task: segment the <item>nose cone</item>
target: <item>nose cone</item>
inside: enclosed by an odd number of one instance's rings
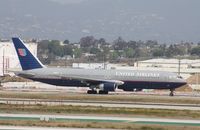
[[[174,87],[177,88],[181,87],[187,84],[186,80],[182,79],[179,79],[176,83]]]
[[[177,74],[176,81],[184,85],[188,84],[187,83],[186,78],[185,80],[182,76],[178,75]]]
[[[187,82],[183,77],[179,76],[177,76],[175,80],[177,84],[176,83],[176,88],[181,87],[187,84]]]
[[[188,83],[185,81],[181,83],[184,85],[186,85]]]
[[[188,82],[184,79],[180,79],[180,83],[183,85],[186,85],[187,83]]]

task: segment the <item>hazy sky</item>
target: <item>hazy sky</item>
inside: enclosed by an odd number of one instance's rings
[[[110,41],[115,40],[118,36],[122,36],[126,40],[156,40],[167,43],[172,42],[188,41],[199,42],[200,40],[200,0],[0,0],[0,38],[9,38],[14,35],[26,38],[55,39],[77,41],[83,36],[92,35],[98,38],[103,37]]]
[[[58,3],[65,4],[73,4],[80,3],[84,1],[87,1],[85,0],[49,0],[51,1],[60,2]]]

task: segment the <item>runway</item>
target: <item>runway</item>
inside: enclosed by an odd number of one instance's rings
[[[128,117],[129,118],[124,117],[120,117],[102,116],[76,116],[70,115],[72,116],[64,115],[48,115],[30,114],[0,114],[0,120],[27,120],[50,121],[72,121],[91,122],[101,122],[120,123],[125,123],[144,124],[151,124],[168,125],[172,125],[191,126],[200,126],[200,120],[189,120],[175,119],[157,118],[138,118],[132,117],[134,118]]]
[[[200,105],[198,104],[182,104],[164,103],[157,103],[133,102],[115,101],[95,101],[89,100],[85,101],[81,100],[59,100],[41,99],[25,99],[7,98],[0,98],[0,103],[3,104],[10,104],[29,105],[39,105],[37,104],[46,105],[52,105],[50,106],[59,105],[64,105],[83,106],[95,106],[110,107],[117,108],[115,107],[126,108],[138,108],[155,109],[161,109],[180,110],[200,110]]]
[[[57,128],[43,127],[30,127],[16,126],[0,126],[0,130],[112,130],[110,129],[97,129],[91,128],[93,129],[87,128],[88,129],[84,128],[86,129],[82,128]]]

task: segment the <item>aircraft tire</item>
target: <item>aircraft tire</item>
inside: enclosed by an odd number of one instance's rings
[[[172,96],[170,97],[174,96],[174,90],[172,89],[171,88],[169,96]]]
[[[174,93],[172,92],[170,92],[170,96],[174,96]]]
[[[97,94],[97,91],[92,90],[88,90],[87,93],[88,94]]]
[[[105,91],[101,90],[100,89],[99,94],[108,94],[108,91]]]

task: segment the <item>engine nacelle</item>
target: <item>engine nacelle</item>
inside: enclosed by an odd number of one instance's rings
[[[116,87],[116,84],[114,83],[103,83],[99,85],[99,89],[105,91],[115,91]]]
[[[140,88],[136,88],[135,90],[134,88],[134,92],[138,92],[144,90]]]

